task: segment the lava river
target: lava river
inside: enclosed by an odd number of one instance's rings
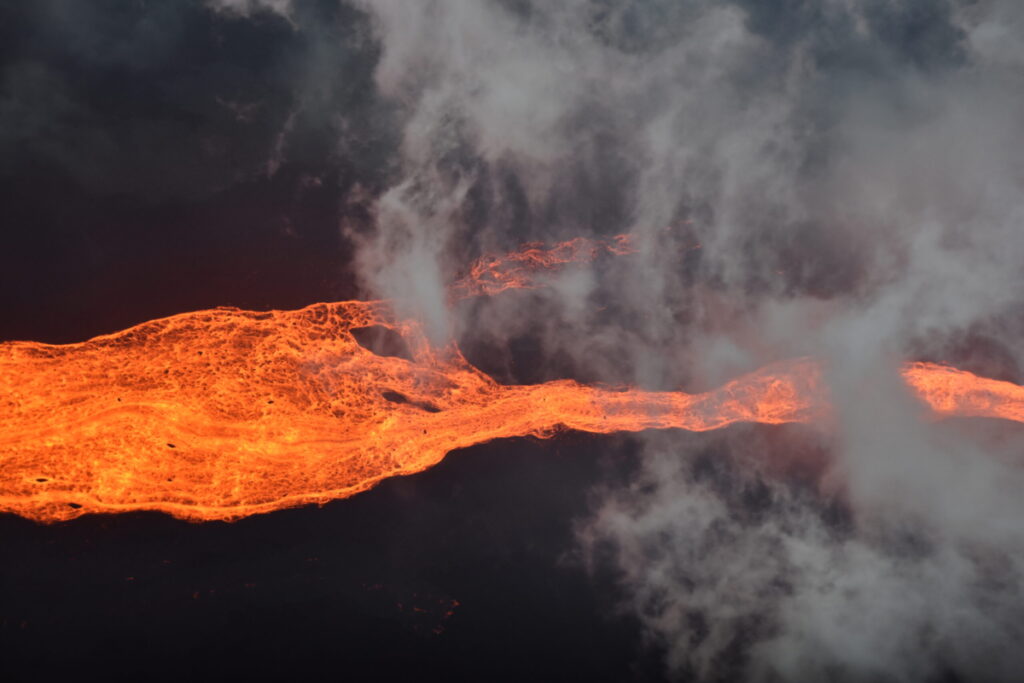
[[[416,322],[396,319],[388,302],[317,303],[299,310],[259,312],[222,308],[176,315],[76,344],[50,345],[33,342],[0,343],[0,510],[47,522],[71,519],[86,513],[158,510],[187,520],[228,520],[307,503],[321,503],[363,492],[384,478],[418,472],[438,463],[449,451],[499,438],[529,435],[544,437],[561,428],[600,433],[669,428],[704,431],[739,422],[782,423],[825,419],[830,406],[818,362],[807,357],[774,364],[700,394],[600,388],[566,380],[526,386],[501,385],[469,364],[454,345],[433,347]],[[901,371],[910,389],[939,416],[982,416],[1024,421],[1024,387],[981,377],[946,366],[912,362]],[[377,325],[401,334],[409,347],[405,357],[376,354],[358,343],[357,332]],[[590,259],[601,249],[626,249],[623,241],[570,252]],[[482,291],[505,288],[498,277]]]

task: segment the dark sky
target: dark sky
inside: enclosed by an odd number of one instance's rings
[[[369,188],[381,186],[395,142],[380,123],[386,113],[372,95],[373,50],[345,51],[344,40],[366,20],[334,2],[310,3],[317,31],[296,31],[278,16],[239,21],[211,11],[199,2],[106,2],[85,4],[70,2],[2,3],[3,80],[0,187],[5,206],[1,337],[69,341],[117,329],[154,316],[223,304],[252,308],[297,307],[313,301],[351,298],[357,294],[348,260],[350,251],[338,231],[342,199],[355,182]],[[344,157],[334,153],[334,111],[360,121],[363,147]],[[309,54],[330,49],[337,78],[307,89],[301,81]],[[285,149],[288,161],[273,162]]]
[[[459,451],[428,472],[386,483],[353,499],[225,523],[187,524],[156,514],[88,517],[51,527],[0,516],[0,674],[5,680],[366,677],[462,680],[1013,680],[1021,665],[1024,569],[1023,432],[983,421],[925,424],[892,377],[904,360],[940,360],[1002,379],[1024,380],[1023,165],[1018,150],[1024,129],[1024,14],[1016,0],[466,0],[0,0],[0,339],[68,343],[169,314],[224,305],[261,310],[352,298],[388,298],[436,337],[455,334],[469,359],[505,383],[567,378],[657,389],[703,389],[772,361],[808,354],[827,360],[837,408],[834,431],[739,426],[717,434],[561,435],[546,441],[515,439]],[[443,289],[474,257],[532,241],[604,236],[633,232],[640,252],[554,277],[548,288],[448,306]]]

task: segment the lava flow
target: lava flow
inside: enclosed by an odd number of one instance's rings
[[[553,271],[571,263],[581,263],[593,261],[602,253],[618,256],[635,253],[632,234],[619,234],[608,240],[596,240],[579,237],[550,246],[540,242],[526,243],[520,250],[497,256],[485,256],[475,262],[464,277],[456,281],[450,289],[452,299],[461,299],[483,295],[493,295],[511,289],[526,289],[540,286],[536,274]]]
[[[449,451],[499,438],[528,435],[546,437],[561,427],[599,433],[665,428],[705,431],[739,422],[780,423],[819,420],[830,410],[818,362],[805,358],[773,364],[707,393],[620,391],[587,386],[567,380],[527,386],[501,385],[469,364],[454,345],[433,347],[416,322],[397,319],[387,302],[318,303],[297,311],[254,312],[225,308],[176,315],[76,344],[58,345],[19,341],[0,344],[0,510],[49,523],[89,513],[155,509],[189,521],[228,520],[306,503],[322,503],[364,491],[384,478],[421,471],[439,462]],[[912,363],[902,370],[908,386],[939,416],[982,416],[1024,421],[1024,387],[933,364]],[[628,254],[628,239],[609,243],[577,241],[550,250],[531,245],[532,256],[488,262],[454,287],[458,296],[533,285],[532,273],[566,262],[593,259],[599,250]],[[358,343],[360,331],[378,325],[402,336],[409,348],[404,357],[376,354]]]
[[[309,502],[324,502],[363,491],[383,478],[420,471],[440,461],[448,451],[502,437],[550,434],[559,427],[603,433],[653,428],[714,429],[739,421],[778,423],[810,419],[820,407],[817,367],[806,359],[771,367],[704,394],[603,390],[564,380],[533,386],[503,386],[468,364],[454,346],[435,350],[414,323],[396,321],[382,302],[316,304],[297,311],[251,312],[225,308],[173,316],[81,343],[59,346],[17,341],[0,345],[0,463],[0,509],[43,521],[65,520],[85,513],[149,509],[192,520],[230,519]],[[359,344],[352,331],[371,325],[386,326],[405,336],[413,358],[376,355]]]

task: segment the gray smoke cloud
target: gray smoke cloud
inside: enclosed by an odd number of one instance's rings
[[[645,454],[636,482],[596,496],[594,516],[579,525],[583,558],[614,565],[630,598],[623,604],[666,649],[671,674],[703,680],[842,680],[1013,679],[1020,666],[1024,511],[1019,433],[983,423],[930,423],[898,380],[897,367],[909,357],[951,360],[988,375],[1021,380],[1024,161],[1017,150],[1024,131],[1024,9],[1014,1],[828,0],[817,2],[568,0],[554,4],[522,0],[363,0],[380,53],[374,80],[401,130],[392,180],[379,195],[352,197],[374,217],[374,230],[349,229],[365,288],[424,321],[435,340],[470,332],[499,350],[524,333],[539,338],[539,360],[592,378],[656,388],[702,389],[773,360],[807,354],[825,359],[836,409],[822,463],[810,483],[798,484],[765,464],[789,458],[796,442],[770,440],[744,427],[713,438],[675,434],[644,436]],[[634,232],[640,253],[557,276],[548,288],[451,308],[444,287],[479,253],[510,250],[523,241],[605,236]],[[262,3],[223,3],[244,12]]]
[[[1022,658],[1016,645],[1021,635],[1021,534],[995,523],[949,524],[947,519],[965,515],[929,515],[912,502],[896,510],[892,496],[871,506],[850,506],[801,483],[793,483],[764,472],[763,457],[772,455],[772,445],[756,430],[742,429],[728,437],[652,437],[642,472],[628,489],[607,492],[594,517],[580,527],[580,537],[589,562],[613,562],[631,593],[623,608],[641,618],[651,636],[666,649],[669,667],[681,677],[702,680],[941,680],[951,675],[976,680],[1015,680]],[[967,497],[988,511],[998,506],[980,503],[994,482],[971,482],[971,466],[958,473],[957,485],[975,489],[944,503],[955,507]],[[1020,520],[1008,488],[1021,483],[1018,476],[1001,496]]]
[[[290,18],[293,7],[293,0],[210,0],[208,4],[213,9],[224,13],[247,17],[251,17],[254,13],[265,12],[276,13]]]
[[[990,35],[996,6],[958,13],[947,3],[835,2],[775,9],[720,2],[569,2],[553,8],[524,3],[424,3],[418,9],[387,1],[367,3],[383,52],[375,74],[379,90],[404,112],[399,179],[376,203],[379,231],[362,245],[362,273],[369,288],[427,319],[436,335],[459,325],[444,302],[444,285],[477,253],[513,249],[523,240],[637,233],[642,254],[591,277],[577,273],[555,283],[550,296],[492,302],[472,323],[502,340],[540,319],[552,321],[543,334],[546,350],[586,359],[600,375],[658,386],[690,381],[712,383],[793,351],[849,355],[846,346],[880,348],[898,355],[910,344],[924,345],[1004,315],[1019,299],[1016,191],[1021,167],[1014,154],[1018,69]],[[602,295],[623,314],[606,326],[585,302]],[[685,246],[700,244],[699,258],[682,265]]]

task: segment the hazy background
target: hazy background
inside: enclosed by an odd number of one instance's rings
[[[0,271],[1,337],[69,341],[161,315],[204,306],[288,307],[353,296],[390,298],[440,341],[455,335],[471,360],[504,382],[531,382],[560,377],[661,389],[702,390],[767,362],[807,354],[825,358],[837,412],[827,429],[735,427],[715,435],[645,434],[631,440],[630,466],[615,476],[556,483],[586,491],[558,559],[616,587],[608,612],[634,623],[670,679],[1012,680],[1022,665],[1024,522],[1020,430],[981,420],[929,423],[897,379],[905,359],[943,360],[989,376],[1022,382],[1024,165],[1018,150],[1024,127],[1024,7],[1011,0],[633,1],[581,0],[547,3],[524,0],[103,2],[1,3],[0,170],[7,242]],[[568,270],[542,289],[449,306],[443,290],[480,253],[511,250],[524,241],[606,236],[634,233],[639,253]]]

